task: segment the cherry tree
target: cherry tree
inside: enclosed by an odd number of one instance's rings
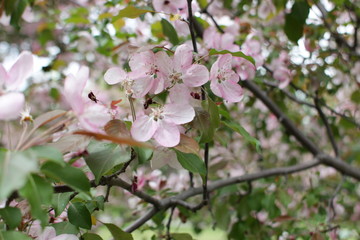
[[[360,108],[360,2],[353,0],[326,1],[322,0],[263,0],[257,1],[223,0],[143,0],[70,0],[62,1],[18,0],[12,1],[0,0],[0,239],[72,239],[136,239],[142,235],[148,239],[212,239],[218,233],[228,239],[359,239],[360,197]]]

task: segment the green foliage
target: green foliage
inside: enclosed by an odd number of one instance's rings
[[[177,158],[182,167],[183,167],[193,173],[198,173],[203,176],[207,175],[206,174],[206,170],[205,165],[201,158],[197,155],[190,153],[184,153],[175,149],[173,150],[176,152]]]
[[[190,234],[186,233],[172,233],[171,236],[174,240],[193,240],[192,236]]]
[[[55,216],[59,216],[64,210],[69,202],[70,198],[70,196],[74,193],[70,192],[67,192],[69,193],[61,193],[53,194],[52,199],[52,207],[53,207],[55,212]]]
[[[222,54],[220,55],[226,54],[230,54],[235,57],[240,57],[245,59],[252,63],[254,65],[255,65],[255,61],[253,57],[247,55],[240,51],[236,52],[232,52],[227,50],[223,50],[219,51],[215,49],[210,49],[209,52],[210,57],[211,55],[215,55]]]
[[[130,5],[119,11],[118,16],[117,14],[114,18],[113,16],[112,22],[114,22],[119,19],[122,18],[136,18],[143,14],[144,14],[148,12],[153,12],[152,10],[144,9],[137,8],[131,5]]]
[[[73,167],[69,165],[66,165],[63,167],[55,163],[51,162],[46,162],[41,168],[41,170],[45,175],[58,181],[59,181],[63,182],[67,184],[72,188],[77,191],[84,192],[89,192],[90,188],[90,184],[89,181],[84,173],[84,172],[77,168]]]
[[[68,209],[68,214],[69,222],[75,226],[87,229],[91,229],[92,223],[91,219],[91,215],[86,205],[80,202],[73,202],[75,203],[70,203],[70,205]]]
[[[99,142],[94,141],[89,144],[87,150],[89,154],[85,156],[85,160],[90,169],[95,176],[95,180],[97,184],[98,184],[102,176],[108,172],[113,168],[118,165],[127,161],[130,160],[130,152],[122,146],[115,144],[111,143]]]
[[[29,240],[33,239],[24,234],[20,232],[14,231],[0,231],[0,240]]]
[[[53,191],[51,184],[44,179],[37,175],[34,174],[29,176],[26,184],[23,188],[19,190],[20,195],[28,200],[31,207],[31,212],[32,216],[40,220],[43,226],[48,222],[48,218],[46,210],[41,207],[44,205],[46,206],[51,204],[51,202]]]
[[[284,30],[288,38],[295,43],[302,37],[303,33],[304,25],[308,16],[310,7],[307,1],[303,0],[297,0],[293,5],[290,13],[286,14]]]
[[[31,172],[37,171],[38,165],[37,161],[36,156],[32,151],[16,152],[7,151],[3,149],[0,149],[0,200],[3,200],[10,195],[13,191],[18,189],[22,187],[26,183],[27,179]]]
[[[168,37],[170,42],[174,45],[178,45],[179,43],[179,39],[176,31],[170,22],[169,22],[165,19],[161,19],[161,24],[164,35]]]
[[[261,146],[260,141],[253,137],[247,132],[245,128],[244,128],[239,124],[232,122],[228,122],[224,121],[223,124],[241,135],[242,136],[244,137],[245,141],[249,142],[250,143],[256,147],[257,152],[261,153]]]
[[[104,224],[111,233],[114,239],[115,240],[134,240],[131,234],[131,233],[124,232],[124,231],[115,225],[110,223],[104,223]]]
[[[20,209],[15,207],[11,207],[7,206],[7,207],[0,209],[0,215],[10,230],[12,230],[19,226],[21,222],[22,218],[22,215]]]
[[[47,146],[35,146],[31,148],[32,152],[33,150],[38,160],[43,159],[55,162],[56,163],[62,165],[60,166],[65,166],[65,162],[64,162],[62,153],[57,149],[53,147]]]
[[[61,222],[50,225],[55,228],[56,232],[57,235],[64,234],[75,234],[75,235],[79,233],[79,228],[67,221],[63,221],[65,222]]]
[[[84,240],[102,240],[104,239],[99,236],[99,235],[92,233],[86,233],[84,234],[80,237]]]

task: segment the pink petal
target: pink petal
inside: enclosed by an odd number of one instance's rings
[[[174,67],[177,71],[181,71],[181,69],[188,68],[192,63],[193,58],[192,54],[192,50],[188,45],[184,44],[179,46],[178,46],[175,52],[174,57]]]
[[[18,92],[11,92],[0,96],[0,120],[11,120],[16,119],[20,117],[20,113],[23,109],[25,101],[25,98],[23,94]]]
[[[154,139],[161,145],[165,147],[173,147],[179,144],[180,140],[180,133],[178,127],[173,123],[162,120],[163,121],[159,121],[159,126],[154,135]]]
[[[198,87],[206,83],[209,79],[209,72],[207,68],[204,65],[194,64],[189,68],[188,68],[183,76],[183,80],[184,84],[190,87]]]
[[[104,76],[105,81],[110,85],[116,84],[121,82],[126,78],[127,74],[124,70],[118,67],[114,67],[107,70]]]
[[[175,86],[171,88],[169,93],[169,97],[172,103],[181,102],[188,104],[191,97],[189,88],[184,84],[176,84]]]
[[[79,70],[76,76],[76,77],[71,74],[65,79],[64,88],[64,95],[67,101],[75,113],[76,111],[77,115],[82,113],[84,109],[84,102],[82,97],[82,93],[89,77],[89,68],[87,67],[82,66]]]
[[[90,104],[85,107],[84,111],[78,117],[81,127],[82,127],[87,130],[97,132],[103,132],[101,131],[108,121],[112,120],[111,119],[108,109],[104,106],[99,104],[96,104],[91,102]]]
[[[146,115],[141,115],[143,116],[138,117],[132,125],[131,130],[131,134],[134,139],[138,141],[144,142],[149,140],[154,134],[155,132],[158,128],[158,123],[155,121],[150,117]]]
[[[133,86],[132,84],[132,89],[134,93],[133,97],[138,98],[144,97],[150,90],[153,87],[154,81],[153,77],[144,75],[145,76],[134,79]]]
[[[219,83],[216,81],[212,81],[210,87],[214,94],[218,96],[223,98],[229,102],[238,102],[242,100],[243,96],[243,91],[240,85],[235,82],[231,81],[225,81],[221,83]]]
[[[182,104],[172,103],[170,104],[166,104],[164,107],[164,115],[167,121],[170,121],[176,124],[183,124],[192,121],[195,116],[195,112],[192,106],[187,104],[181,103]]]
[[[155,58],[155,54],[151,51],[146,51],[144,52],[136,53],[132,55],[129,61],[129,65],[132,71],[142,70],[143,71],[149,71],[150,69],[151,63],[153,63]]]
[[[173,61],[165,52],[161,51],[157,53],[156,52],[156,57],[155,61],[157,66],[158,66],[160,71],[165,75],[167,76],[173,72],[174,66]]]
[[[3,84],[7,81],[8,77],[8,74],[4,67],[0,64],[0,88],[2,88]]]
[[[8,75],[9,77],[6,81],[7,90],[17,90],[26,80],[31,74],[33,70],[33,57],[31,53],[27,51],[23,51],[20,55],[17,60],[11,68]]]

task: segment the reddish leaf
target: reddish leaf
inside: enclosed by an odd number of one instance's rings
[[[113,142],[113,143],[122,144],[133,146],[136,146],[149,148],[153,148],[154,147],[148,144],[136,141],[131,138],[125,138],[112,136],[99,133],[92,132],[88,131],[80,130],[78,131],[73,132],[73,134],[75,134],[93,137],[98,140],[107,140]]]
[[[180,151],[185,153],[189,153],[198,154],[198,153],[200,149],[199,145],[194,139],[187,136],[183,134],[181,134],[180,137],[180,143],[176,146],[174,148]]]

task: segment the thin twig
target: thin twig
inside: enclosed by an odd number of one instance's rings
[[[339,150],[337,144],[336,144],[334,136],[331,129],[328,121],[324,113],[323,112],[319,103],[319,98],[317,93],[314,100],[315,106],[321,119],[324,124],[326,129],[327,135],[330,141],[335,154],[335,157],[339,157]]]
[[[171,233],[170,231],[172,218],[175,207],[176,206],[172,206],[171,209],[170,214],[167,225],[166,226],[167,231],[166,232],[166,236],[167,240],[171,240]]]

